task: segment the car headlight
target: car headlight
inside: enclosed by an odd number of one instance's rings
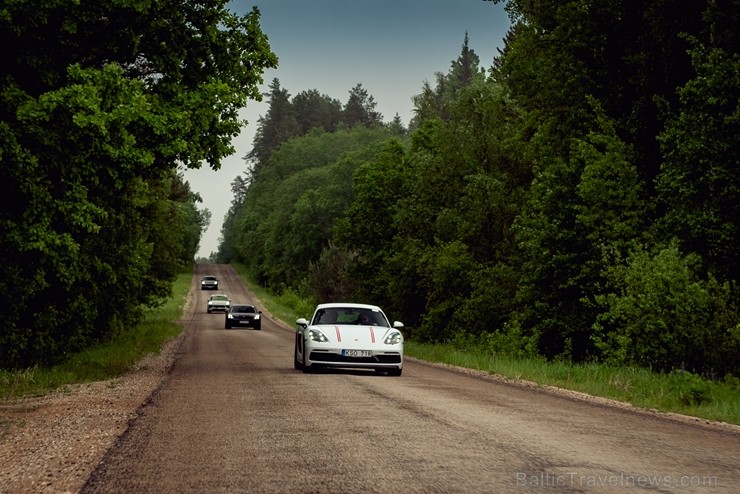
[[[318,342],[328,342],[328,338],[321,332],[317,330],[313,329],[311,329],[307,331],[307,336],[310,340]]]
[[[233,314],[229,313],[228,312],[227,316],[229,319],[233,319]]]
[[[255,320],[259,320],[260,319],[260,315],[258,314],[256,314],[253,319]]]
[[[399,332],[396,331],[392,332],[385,338],[384,343],[390,345],[395,345],[401,343],[403,340],[402,334]]]

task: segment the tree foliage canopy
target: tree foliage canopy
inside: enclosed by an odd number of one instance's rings
[[[198,201],[179,171],[183,166],[198,167],[204,162],[218,170],[223,157],[233,152],[231,141],[241,126],[237,112],[248,100],[257,98],[262,69],[277,64],[260,29],[258,10],[240,18],[226,10],[226,1],[186,2],[172,1],[60,2],[48,0],[6,1],[0,9],[0,40],[5,48],[0,56],[3,71],[0,80],[0,194],[5,198],[0,217],[0,249],[4,258],[0,275],[0,303],[5,309],[0,328],[0,361],[5,369],[50,363],[136,323],[144,307],[155,305],[168,296],[173,277],[194,258],[201,234],[210,220],[210,214],[195,207]]]

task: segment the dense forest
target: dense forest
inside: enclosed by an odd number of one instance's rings
[[[344,105],[314,89],[293,96],[274,79],[270,86],[268,111],[260,120],[244,176],[232,182],[233,201],[223,225],[217,262],[243,262],[263,285],[317,301],[348,300],[376,303],[407,324],[407,337],[430,342],[473,341],[491,346],[491,351],[575,362],[597,361],[666,371],[683,368],[708,375],[740,375],[739,261],[740,55],[740,1],[512,0],[505,2],[512,26],[496,59],[484,67],[465,36],[459,57],[414,96],[414,119],[405,127],[398,117],[385,124],[372,97],[358,83]]]
[[[259,10],[237,17],[227,10],[228,0],[185,2],[175,0],[66,2],[51,0],[10,0],[0,4],[0,195],[3,205],[0,214],[0,308],[0,369],[22,369],[59,362],[80,350],[124,333],[138,323],[145,311],[170,297],[174,277],[191,265],[210,214],[183,179],[183,169],[205,165],[218,170],[223,157],[233,153],[232,140],[242,126],[237,113],[250,99],[261,99],[262,71],[278,63],[259,27]]]

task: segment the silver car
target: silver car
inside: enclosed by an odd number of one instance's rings
[[[229,298],[226,294],[214,294],[209,297],[207,304],[207,312],[211,313],[215,311],[219,311],[228,312],[231,305],[231,302]]]

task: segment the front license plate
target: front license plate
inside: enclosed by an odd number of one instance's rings
[[[250,321],[248,320],[241,320],[240,319],[239,324],[249,325],[250,323]]]
[[[372,357],[372,352],[368,350],[342,350],[342,356],[349,357]]]

